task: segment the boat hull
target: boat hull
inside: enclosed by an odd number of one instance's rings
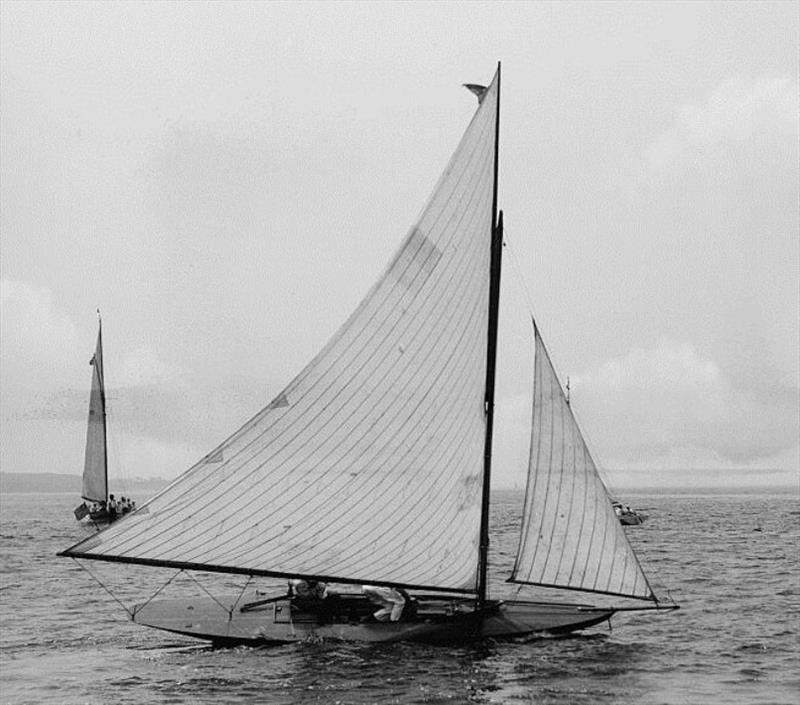
[[[418,600],[419,611],[413,617],[395,622],[380,622],[369,616],[373,607],[363,598],[347,596],[351,604],[320,612],[298,610],[287,597],[274,598],[227,610],[217,602],[207,598],[153,601],[136,609],[133,619],[135,623],[221,644],[281,644],[321,639],[362,642],[412,641],[430,643],[458,643],[489,638],[508,639],[538,633],[565,633],[589,627],[609,619],[616,610],[583,605],[517,601],[494,603],[485,609],[475,610],[473,600],[435,598]]]
[[[637,513],[633,512],[625,512],[619,515],[620,524],[628,526],[634,526],[641,525],[646,517]]]

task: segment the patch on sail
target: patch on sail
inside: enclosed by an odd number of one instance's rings
[[[393,265],[390,273],[406,287],[412,286],[417,277],[421,274],[424,281],[435,268],[441,257],[442,253],[438,248],[419,228],[415,226]]]
[[[461,481],[461,486],[459,490],[457,502],[458,511],[461,512],[474,508],[481,496],[481,492],[483,475],[481,473],[465,476]]]
[[[267,409],[271,409],[270,410],[289,406],[289,402],[287,398],[283,392],[282,392],[268,405]]]

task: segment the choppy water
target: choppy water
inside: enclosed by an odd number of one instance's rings
[[[313,643],[274,648],[213,649],[193,641],[129,624],[123,609],[74,562],[54,555],[86,534],[72,519],[73,496],[2,494],[0,612],[0,703],[280,703],[645,703],[649,704],[708,703],[800,703],[800,503],[795,496],[713,496],[625,497],[631,505],[646,509],[650,519],[642,526],[626,529],[649,576],[668,587],[682,610],[666,614],[630,613],[613,617],[611,632],[605,625],[568,638],[534,638],[522,643],[488,643],[461,648],[412,645],[368,645]],[[86,565],[128,606],[147,597],[172,573],[94,563]],[[499,492],[494,503],[495,561],[502,566],[510,562],[518,523],[519,494]],[[215,593],[235,593],[245,582],[221,576],[201,576],[202,587]],[[168,595],[201,588],[182,576],[170,586]],[[503,594],[502,576],[495,571],[494,597]]]

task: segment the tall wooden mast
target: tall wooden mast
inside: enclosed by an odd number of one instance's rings
[[[503,229],[502,212],[498,215],[498,179],[501,67],[498,61],[496,78],[497,88],[495,127],[493,198],[492,205],[492,224],[488,326],[487,358],[485,396],[486,429],[485,442],[479,553],[479,566],[477,591],[479,608],[485,603],[487,595],[487,573],[489,542],[489,522],[493,421],[499,305]]]
[[[103,462],[104,470],[105,500],[108,501],[108,465],[107,420],[106,404],[102,338],[102,322],[100,310],[97,310],[98,320],[98,351],[100,352],[99,371],[100,392],[102,407],[103,450],[104,455]]]

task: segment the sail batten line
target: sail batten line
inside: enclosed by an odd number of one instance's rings
[[[565,471],[566,470],[565,457],[568,452],[568,445],[563,442],[566,428],[564,409],[562,404],[557,407],[554,407],[552,413],[553,417],[551,430],[554,432],[556,424],[555,418],[558,417],[559,431],[559,435],[562,439],[560,451],[560,471],[556,479],[557,483],[557,490],[555,494],[555,504],[553,508],[553,524],[556,525],[558,515],[561,509],[561,494]],[[544,564],[544,571],[547,572],[547,568],[553,555],[553,542],[556,534],[556,530],[550,533]],[[559,559],[563,559],[563,552],[560,553]],[[552,495],[548,491],[548,496]],[[550,392],[553,393],[552,387]]]
[[[624,554],[620,557],[617,552],[618,541],[620,532],[614,532],[612,535],[612,551],[614,558],[608,570],[609,575],[606,584],[609,589],[611,587],[614,574],[614,570],[619,564],[621,557],[622,561],[622,566],[619,573],[620,584],[624,584],[626,575],[627,565],[626,555]]]
[[[542,536],[545,520],[547,515],[550,498],[550,487],[552,476],[552,472],[549,466],[546,474],[544,494],[545,499],[541,510],[538,527],[535,535]],[[551,407],[548,427],[549,435],[549,439],[548,448],[554,448],[554,438],[553,419],[554,411]],[[550,380],[548,380],[549,389],[544,390],[544,381],[540,387],[539,395],[552,394],[552,385]],[[532,559],[532,563],[536,563],[539,551],[542,544],[540,541],[536,541],[535,547]],[[544,422],[544,415],[540,415],[542,420],[542,425]],[[537,480],[541,475],[537,474]],[[540,444],[540,451],[542,447]]]
[[[597,589],[597,581],[599,574],[603,549],[605,545],[605,541],[607,522],[600,524],[601,518],[595,513],[590,538],[589,550],[587,553],[587,565],[586,572],[588,573],[591,565],[594,574],[592,581],[592,589]],[[592,488],[593,501],[595,506],[597,505],[597,488],[595,484]],[[598,548],[592,548],[595,544],[595,540],[600,540]],[[602,528],[602,533],[598,539],[597,534]]]
[[[438,186],[386,273],[319,355],[276,398],[284,401],[269,406],[218,447],[223,463],[212,468],[196,464],[165,492],[143,507],[151,514],[127,517],[128,530],[102,534],[97,544],[87,543],[93,553],[126,553],[125,557],[179,560],[189,557],[211,563],[297,574],[329,575],[341,567],[351,576],[369,574],[368,580],[463,589],[471,584],[464,566],[474,575],[474,545],[456,531],[455,512],[465,512],[478,525],[471,474],[479,474],[480,448],[473,454],[467,448],[483,430],[482,402],[476,374],[483,367],[469,357],[486,337],[486,329],[463,321],[487,294],[485,284],[475,285],[474,275],[485,257],[474,257],[490,229],[491,213],[481,195],[491,184],[491,149],[481,139],[494,126],[492,114],[479,110]],[[364,533],[342,548],[333,545],[360,510],[387,521],[378,531],[379,546],[369,547]],[[414,504],[379,498],[377,503],[363,502],[354,487],[363,486],[363,493],[398,492],[405,480],[414,484]],[[442,544],[452,546],[452,552],[421,555],[421,565],[413,565],[415,553],[425,551],[428,539],[421,531],[443,532]],[[284,517],[301,505],[306,518],[282,528]],[[382,556],[375,572],[367,561],[371,555],[394,551],[394,565]],[[318,533],[334,550],[328,558],[313,546]],[[434,511],[429,492],[444,493],[446,504]],[[261,545],[278,531],[287,535],[283,544]],[[364,391],[355,397],[349,394],[356,386]],[[381,406],[374,403],[382,396],[388,400]]]
[[[581,476],[585,490],[580,493],[582,500],[582,507],[580,523],[579,536],[583,536],[585,523],[588,493],[588,489],[590,482],[585,468],[588,467],[588,460],[586,457],[586,450],[584,446],[581,450],[583,457],[583,463],[584,471]],[[575,575],[575,571],[580,553],[580,544],[573,557],[572,566],[569,575],[569,582],[572,583]]]
[[[416,462],[417,458],[429,450],[424,447],[419,447],[416,451],[415,455],[408,459],[407,464],[402,458],[392,467],[400,467],[404,465],[412,465]],[[452,417],[448,420],[451,428],[457,428],[461,417]],[[419,417],[415,423],[412,433],[420,426],[425,423],[425,418]],[[465,416],[471,413],[467,405],[461,405],[460,415]],[[394,484],[398,484],[403,481],[400,473],[393,473],[396,479]],[[354,505],[349,513],[357,513],[360,509],[360,505]],[[441,449],[436,452],[438,453],[442,452],[447,448],[447,444],[441,444]],[[394,490],[394,485],[391,485],[385,489],[388,491]],[[430,465],[436,466],[435,457],[431,460]],[[352,491],[358,491],[359,487],[352,487]],[[365,498],[362,503],[372,501]],[[443,476],[440,478],[444,481],[446,478]],[[391,515],[386,518],[391,518]]]
[[[621,591],[624,585],[627,572],[627,555],[623,555],[623,566],[619,582],[619,586],[618,590]],[[635,582],[636,576],[634,576],[634,589],[635,587]]]
[[[228,442],[240,435],[248,429],[248,424],[245,424],[242,428],[217,447],[216,449],[207,455],[213,455],[217,451],[223,449]],[[250,425],[254,425],[258,420],[259,417],[263,416],[265,412],[266,412],[270,409],[268,407],[264,409],[249,422]],[[475,145],[473,154],[478,151],[481,145],[481,139],[475,139]],[[395,260],[402,255],[402,248],[399,249],[395,257]],[[189,472],[190,472],[203,462],[195,464],[192,469],[191,467]],[[453,191],[457,187],[459,182],[455,182],[453,185]],[[361,307],[350,317],[354,318],[359,311]],[[484,129],[484,130],[489,129],[487,128],[491,126],[488,122]],[[324,349],[317,357],[321,357],[325,351]],[[367,303],[368,295],[362,303],[362,304]],[[357,336],[353,336],[354,341],[358,339]],[[302,377],[303,373],[302,371],[298,377],[298,378]],[[373,288],[377,289],[378,285]],[[311,367],[311,364],[306,368]],[[330,342],[332,343],[335,341],[333,340]],[[444,179],[440,179],[441,182]],[[380,283],[378,284],[382,283],[382,279]],[[467,173],[466,171],[463,173]],[[411,266],[410,264],[409,262],[409,266]],[[343,328],[345,327],[347,326],[343,326]],[[204,458],[206,457],[208,456],[204,456]],[[340,331],[341,333],[341,328]]]
[[[608,531],[609,525],[607,521],[602,524],[603,531],[602,536],[601,548],[597,555],[601,557],[606,554],[606,543],[608,539]],[[604,567],[602,560],[598,560],[594,583],[596,588],[600,579],[601,571]],[[612,557],[611,561],[612,567],[614,562],[614,558]],[[608,588],[608,578],[605,583]],[[613,556],[613,552],[610,553]]]
[[[543,458],[543,449],[542,442],[545,434],[541,431],[544,426],[544,414],[539,414],[534,425],[538,428],[536,452],[537,464],[541,462]],[[550,479],[549,475],[545,476],[544,473],[537,473],[534,478],[532,497],[539,497],[539,483],[544,482],[549,483]],[[539,517],[539,523],[535,531],[530,532],[528,535],[535,539],[534,562],[538,548],[538,538],[541,533],[544,514],[544,509]],[[541,390],[544,383],[542,376],[541,366],[536,366],[536,378],[538,383],[533,394],[542,394]],[[533,512],[529,515],[531,523],[533,521]],[[547,486],[546,484],[544,494],[547,495]]]
[[[568,509],[566,519],[566,527],[571,526],[574,505],[576,496],[575,487],[579,472],[569,473],[570,487]],[[563,451],[564,455],[569,455],[569,462],[573,468],[576,464],[575,449],[574,445],[567,445]],[[558,558],[558,563],[556,569],[556,574],[562,574],[562,568],[566,553],[562,551]],[[566,469],[562,455],[562,483],[564,480],[564,476]],[[562,408],[562,428],[566,426],[567,422],[563,419],[563,406]],[[559,499],[558,504],[560,504],[560,498],[561,486],[559,486]]]
[[[321,494],[323,494],[324,495],[326,490],[325,489],[324,487],[319,489],[321,489],[320,495]],[[359,488],[354,488],[352,489],[356,490]],[[326,527],[322,527],[323,531]]]
[[[521,558],[526,552],[528,538],[536,535],[530,529],[532,521],[532,513],[524,511],[524,507],[528,507],[537,493],[537,488],[541,475],[535,474],[531,479],[530,475],[526,487],[520,536],[517,554],[512,572],[512,576],[522,569]],[[536,455],[537,459],[541,457],[541,442],[542,436],[541,431],[542,417],[532,412],[529,459],[533,457],[533,439],[536,438]],[[541,371],[540,366],[534,364],[534,398],[541,386]],[[533,325],[536,338],[536,322],[531,318]]]
[[[581,576],[588,576],[593,558],[599,564],[599,555],[598,550],[595,546],[595,542],[597,538],[598,526],[598,522],[599,518],[595,512],[592,516],[585,555],[583,571]],[[590,485],[587,489],[587,497],[591,496],[593,505],[597,505],[597,490],[596,485]],[[583,456],[585,464],[590,461],[584,448]],[[602,539],[599,547],[602,548]]]
[[[443,370],[436,374],[436,378],[441,378],[447,371],[444,367]],[[433,380],[425,385],[430,387],[432,391],[434,387]],[[466,322],[469,322],[470,317],[468,311],[466,317],[465,315]],[[461,347],[461,341],[459,341],[459,346],[455,346],[460,350],[464,350]],[[416,404],[419,405],[420,401]],[[463,334],[461,337],[464,338]],[[402,409],[399,410],[402,411]]]
[[[425,451],[424,447],[417,452],[417,456],[418,455]],[[354,492],[358,490],[358,487],[353,487],[351,488]],[[353,509],[354,511],[358,511],[359,507],[356,505]],[[386,487],[387,491],[391,491],[392,487]],[[413,458],[410,464],[413,464]],[[399,477],[398,475],[398,479],[399,481]],[[421,420],[420,423],[422,422]]]
[[[357,504],[352,507],[345,516],[352,514],[358,514],[364,504],[375,501],[369,498],[365,498],[361,501],[361,505]],[[394,489],[394,485],[398,485],[404,481],[400,473],[392,473],[395,478],[393,485],[387,486],[383,491],[390,492]],[[423,453],[426,452],[426,448],[422,447],[417,450],[417,457]],[[465,405],[461,405],[463,409],[462,413],[466,414],[470,412]],[[359,487],[349,487],[349,491],[357,492]],[[329,527],[323,525],[318,529],[323,532]],[[450,419],[453,421],[452,425],[456,428],[458,419]],[[419,419],[415,425],[419,425],[423,423],[424,419]],[[378,532],[374,537],[378,539],[382,536]],[[387,522],[392,518],[392,514],[386,517]],[[325,488],[321,488],[322,492],[319,494],[325,494]],[[447,478],[443,476],[441,478],[443,483]],[[416,478],[413,477],[408,479],[412,481]],[[412,507],[416,502],[411,502]],[[444,449],[447,444],[443,444]],[[432,462],[431,465],[437,465]],[[433,529],[437,527],[430,527]]]

